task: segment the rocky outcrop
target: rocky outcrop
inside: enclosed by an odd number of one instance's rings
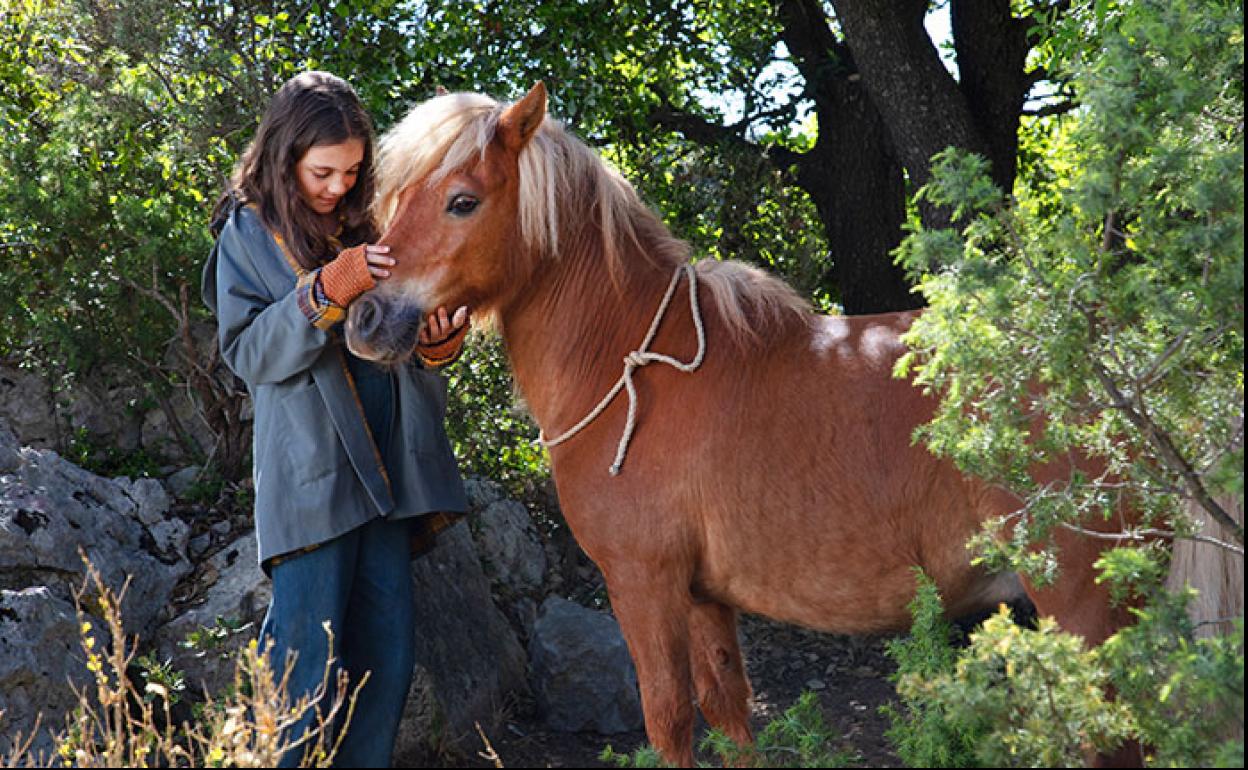
[[[536,616],[537,607],[551,588],[547,548],[524,504],[507,498],[502,488],[496,483],[483,479],[467,479],[466,486],[472,511],[469,521],[469,528],[486,574],[490,580],[494,599],[524,640],[529,639]]]
[[[5,363],[0,363],[0,423],[6,426],[5,430],[20,439],[21,444],[50,448],[58,444],[62,431],[57,422],[56,412],[52,406],[51,387],[47,380],[34,371]]]
[[[611,616],[556,597],[550,597],[543,603],[536,621],[529,651],[535,694],[547,724],[552,729],[571,732],[588,730],[608,734],[641,729],[642,714],[636,674],[618,624]]]
[[[490,586],[466,526],[461,522],[439,534],[438,546],[412,564],[416,588],[416,619],[414,628],[417,669],[396,748],[396,760],[418,758],[452,747],[462,750],[478,745],[474,722],[490,729],[497,721],[508,698],[527,691],[525,653],[509,623],[490,599]]]
[[[185,465],[193,460],[170,421],[170,413],[202,454],[210,453],[216,439],[198,414],[197,406],[185,388],[176,389],[166,396],[167,410],[152,402],[144,388],[134,383],[134,377],[115,367],[105,367],[91,379],[69,382],[6,362],[0,362],[0,422],[6,423],[24,446],[66,451],[73,442],[84,441],[96,450],[95,462],[104,459],[104,447],[125,456],[141,450],[162,464]],[[194,332],[202,350],[211,342],[213,326],[196,325]],[[168,357],[172,365],[172,348]]]
[[[191,586],[183,586],[188,596],[171,619],[156,631],[154,645],[162,661],[169,660],[173,668],[185,674],[188,689],[193,695],[221,693],[233,682],[233,662],[238,651],[257,635],[271,596],[271,585],[258,565],[258,548],[254,532],[249,532],[217,551],[201,565]]]
[[[148,639],[179,580],[192,570],[184,552],[189,529],[181,522],[169,521],[164,515],[169,502],[152,495],[149,485],[101,478],[70,463],[53,452],[18,448],[11,432],[0,439],[13,467],[0,476],[0,587],[16,591],[43,584],[64,601],[70,601],[82,582],[84,556],[95,564],[106,584],[118,590],[129,581],[122,604],[122,615],[126,628]]]
[[[150,483],[104,479],[75,466],[52,452],[20,447],[12,432],[0,425],[0,597],[0,711],[6,712],[4,735],[29,734],[42,711],[45,726],[57,726],[75,700],[70,683],[80,686],[89,681],[81,646],[74,601],[84,583],[84,557],[94,564],[106,585],[118,591],[126,587],[120,610],[127,631],[149,638],[166,609],[175,586],[191,569],[185,555],[188,526],[167,517],[168,499]],[[50,748],[46,733],[33,745],[36,753]]]
[[[0,756],[7,756],[20,736],[23,741],[38,727],[37,739],[32,743],[31,756],[46,756],[52,748],[47,729],[63,729],[63,718],[78,703],[73,688],[83,689],[91,684],[91,676],[85,665],[75,607],[44,585],[17,591],[0,589],[0,711],[5,712],[0,727]]]

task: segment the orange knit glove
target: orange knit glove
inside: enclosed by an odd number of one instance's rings
[[[428,366],[437,367],[452,363],[461,351],[465,338],[470,327],[469,323],[465,322],[460,328],[443,339],[426,344],[418,344],[416,349],[422,360]]]
[[[340,307],[345,307],[358,296],[376,285],[376,281],[369,272],[364,245],[358,245],[344,250],[333,260],[321,268],[320,277],[323,291],[329,300]]]

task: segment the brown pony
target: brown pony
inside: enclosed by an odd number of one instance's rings
[[[914,313],[835,318],[815,314],[783,282],[739,263],[703,260],[686,273],[687,251],[642,203],[627,182],[546,115],[546,92],[541,84],[510,107],[476,94],[444,94],[417,107],[381,141],[377,210],[397,264],[389,280],[351,305],[346,336],[353,352],[376,360],[401,361],[425,310],[466,305],[493,319],[504,340],[520,391],[546,437],[561,437],[594,411],[628,368],[636,405],[622,393],[549,454],[563,510],[574,535],[605,576],[612,606],[637,666],[648,736],[669,762],[692,764],[693,693],[706,719],[743,745],[751,740],[748,684],[738,643],[736,614],[743,610],[835,633],[864,633],[905,629],[918,565],[937,582],[952,615],[978,609],[1009,596],[1017,578],[990,575],[971,565],[965,543],[986,518],[1016,510],[1019,501],[964,476],[911,441],[913,429],[932,417],[933,402],[891,372]],[[1062,534],[1062,579],[1044,591],[1028,591],[1038,608],[1095,645],[1128,620],[1093,580],[1092,561],[1109,542]],[[654,320],[663,297],[672,285],[678,288],[661,319]],[[632,371],[655,357],[644,351],[672,357]]]

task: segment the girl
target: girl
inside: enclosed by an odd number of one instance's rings
[[[256,526],[261,566],[272,579],[273,595],[260,635],[274,642],[273,658],[279,672],[288,651],[298,653],[287,689],[292,702],[321,683],[327,659],[326,620],[335,634],[335,655],[354,683],[371,671],[335,763],[345,766],[388,766],[412,673],[414,632],[409,557],[430,545],[435,534],[468,508],[462,484],[443,426],[447,386],[434,369],[456,358],[469,324],[467,307],[449,316],[443,307],[429,317],[411,365],[387,369],[357,358],[345,349],[339,329],[350,301],[389,276],[389,247],[371,244],[378,236],[368,209],[373,193],[374,138],[370,120],[348,83],[324,72],[307,72],[286,82],[274,97],[212,218],[217,241],[204,271],[203,296],[218,318],[220,351],[229,368],[245,382],[254,402],[253,466]],[[294,748],[283,757],[283,765],[298,764],[303,751]],[[296,741],[310,725],[311,714],[290,738]]]

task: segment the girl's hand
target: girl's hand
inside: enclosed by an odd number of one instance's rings
[[[389,277],[390,273],[389,268],[396,264],[396,260],[388,256],[391,247],[385,245],[369,244],[365,246],[366,261],[369,272],[376,281]]]
[[[421,329],[419,336],[419,344],[428,345],[445,340],[464,328],[469,318],[469,309],[465,306],[461,306],[449,318],[445,307],[439,307],[436,312],[428,316],[426,326]]]

